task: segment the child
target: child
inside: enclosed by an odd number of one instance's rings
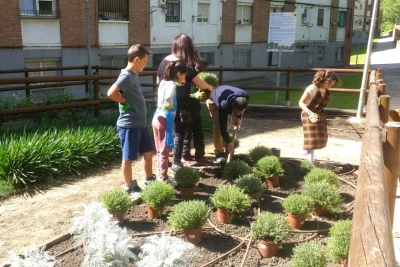
[[[163,74],[163,80],[159,83],[158,94],[157,109],[154,115],[152,123],[157,156],[158,174],[157,179],[165,181],[175,187],[176,183],[171,177],[168,177],[168,160],[169,152],[174,148],[174,138],[173,134],[174,130],[174,117],[175,119],[177,105],[176,100],[176,86],[182,86],[185,82],[185,78],[189,71],[188,65],[181,61],[170,61]]]
[[[131,196],[134,200],[140,198],[140,193],[141,189],[136,180],[132,180],[132,161],[138,159],[138,154],[142,154],[144,171],[146,176],[144,184],[145,186],[150,182],[156,179],[152,171],[152,158],[154,151],[154,144],[150,133],[146,123],[146,104],[138,77],[138,73],[142,71],[147,64],[149,53],[145,47],[139,44],[136,44],[131,46],[127,53],[128,59],[128,63],[126,68],[122,70],[117,80],[110,88],[107,94],[110,99],[119,103],[120,114],[117,123],[117,130],[121,141],[122,157],[122,163],[121,167],[122,173],[125,183],[125,189]]]

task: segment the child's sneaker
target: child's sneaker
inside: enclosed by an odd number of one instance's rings
[[[197,162],[190,156],[184,156],[181,158],[181,162],[187,164],[189,166],[193,166],[197,164]]]
[[[226,161],[225,155],[224,153],[220,153],[216,155],[215,158],[217,162],[221,162]]]
[[[178,164],[172,164],[171,169],[174,173],[175,172],[181,168],[183,167],[182,163]]]
[[[169,176],[165,179],[161,177],[157,177],[158,182],[159,181],[162,181],[167,183],[174,187],[178,184],[177,183],[176,180],[172,177]]]
[[[139,200],[141,197],[141,190],[142,190],[138,185],[136,180],[132,180],[129,185],[124,188],[125,190],[130,196],[133,201]]]
[[[214,163],[208,160],[204,157],[202,157],[197,159],[196,158],[196,162],[201,165],[208,166],[214,165],[212,164]]]
[[[145,178],[144,184],[144,188],[145,187],[151,182],[156,180],[156,176],[154,174],[149,178]]]

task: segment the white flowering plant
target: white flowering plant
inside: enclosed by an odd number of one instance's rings
[[[21,257],[12,251],[8,251],[9,257],[9,259],[5,262],[5,266],[16,267],[51,267],[55,266],[57,262],[54,257],[49,255],[49,253],[38,247],[34,247],[30,250],[25,250],[24,253],[23,257]]]

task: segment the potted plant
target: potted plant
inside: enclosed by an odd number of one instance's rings
[[[341,186],[340,185],[339,181],[335,173],[329,170],[321,168],[314,168],[310,170],[310,171],[304,178],[305,183],[306,185],[310,183],[324,181],[328,183],[337,187]]]
[[[287,218],[291,227],[295,229],[300,229],[302,228],[307,217],[312,211],[314,207],[314,203],[313,203],[312,199],[307,196],[298,194],[290,195],[283,200],[282,203],[283,208],[288,212]]]
[[[185,166],[181,168],[175,173],[175,180],[177,183],[180,189],[182,199],[186,200],[191,199],[193,199],[194,195],[194,188],[197,184],[200,179],[200,173],[197,169]]]
[[[259,159],[255,165],[255,172],[259,174],[259,176],[263,177],[266,179],[266,183],[268,187],[278,187],[279,185],[279,174],[283,173],[284,171],[282,167],[282,165],[278,158],[275,156],[266,156],[260,159]]]
[[[216,74],[209,72],[200,72],[198,75],[200,79],[204,80],[207,83],[213,86],[214,87],[218,87],[219,83],[219,80]],[[209,98],[210,92],[211,91],[205,90],[203,91],[207,94],[207,98]]]
[[[248,154],[250,158],[253,162],[253,166],[255,165],[258,160],[266,156],[270,156],[273,155],[271,150],[268,148],[264,146],[259,145],[249,150]]]
[[[326,252],[326,248],[320,244],[316,242],[304,242],[304,243],[297,244],[293,250],[293,254],[290,261],[290,267],[326,267],[327,265]]]
[[[225,165],[223,172],[223,178],[229,181],[232,181],[236,179],[241,175],[252,173],[252,170],[245,162],[236,160],[232,160]]]
[[[240,142],[238,138],[235,136],[235,140],[234,138],[233,143],[235,149],[239,147],[240,146]],[[229,135],[231,140],[233,139],[233,134],[230,133]]]
[[[341,262],[342,266],[347,266],[347,262],[349,251],[350,240],[352,227],[352,222],[349,220],[343,220],[337,222],[329,231],[330,238],[327,243],[331,258],[333,262]]]
[[[234,181],[234,184],[241,189],[244,193],[249,195],[250,198],[255,198],[259,196],[263,191],[263,187],[262,182],[258,176],[254,173],[250,173],[250,174],[241,175],[238,179]]]
[[[315,167],[313,163],[307,160],[301,160],[299,164],[299,170],[300,174],[305,175],[307,174]]]
[[[264,257],[272,257],[276,254],[281,242],[285,240],[291,235],[292,229],[289,224],[286,218],[281,214],[276,214],[269,212],[262,212],[252,224],[251,227],[251,236],[255,239],[253,240],[258,240],[258,246],[260,254]]]
[[[217,209],[217,217],[219,222],[224,223],[230,223],[232,219],[233,212],[241,212],[250,207],[251,205],[251,201],[248,195],[244,194],[242,190],[235,185],[222,185],[217,189],[211,198],[211,202]]]
[[[322,216],[326,215],[330,212],[339,212],[341,208],[341,204],[344,202],[337,187],[326,182],[322,181],[323,182],[316,182],[307,184],[304,188],[303,195],[307,196],[311,198],[314,204],[314,214],[317,215]]]
[[[187,201],[181,202],[173,206],[173,210],[168,217],[168,222],[170,226],[172,231],[184,230],[185,236],[185,241],[195,244],[202,242],[202,226],[206,223],[207,219],[208,207],[204,201],[196,200]]]
[[[175,190],[173,186],[164,182],[160,181],[153,181],[146,186],[141,193],[141,197],[144,202],[147,203],[148,211],[148,215],[149,219],[160,218],[160,217],[165,206],[169,204],[175,195]]]
[[[101,199],[105,208],[118,220],[119,224],[121,224],[124,220],[124,216],[129,208],[132,204],[132,200],[127,192],[120,188],[113,188],[115,189],[108,190],[101,194]]]

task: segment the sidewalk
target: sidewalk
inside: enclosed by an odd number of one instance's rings
[[[392,37],[387,35],[381,37],[378,44],[376,44],[371,57],[371,64],[370,68],[374,70],[381,68],[383,81],[386,86],[386,94],[390,96],[390,109],[400,109],[400,86],[399,82],[400,70],[400,53],[396,51]],[[398,183],[397,189],[395,209],[393,226],[392,230],[395,250],[395,254],[397,262],[400,263],[400,188]]]

